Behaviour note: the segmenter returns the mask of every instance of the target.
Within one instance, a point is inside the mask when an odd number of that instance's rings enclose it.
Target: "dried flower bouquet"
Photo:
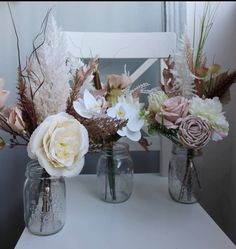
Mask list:
[[[165,136],[177,145],[187,148],[188,161],[192,160],[194,154],[208,144],[210,140],[216,141],[221,140],[228,135],[229,125],[225,117],[223,110],[223,104],[228,103],[230,99],[229,89],[236,79],[236,71],[228,72],[220,72],[220,65],[215,63],[207,67],[207,59],[204,53],[204,46],[213,23],[215,12],[211,9],[208,3],[204,9],[201,21],[199,39],[197,45],[195,40],[191,43],[186,31],[179,41],[177,51],[174,56],[165,59],[166,68],[162,71],[164,80],[161,84],[161,89],[151,92],[148,97],[149,104],[148,108],[149,132],[153,133],[157,132]],[[188,167],[182,184],[189,187],[189,183],[187,178],[190,168]]]

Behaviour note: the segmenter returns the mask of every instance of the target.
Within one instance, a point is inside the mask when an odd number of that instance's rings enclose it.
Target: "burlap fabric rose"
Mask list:
[[[183,119],[178,132],[178,138],[181,143],[188,148],[198,150],[204,147],[209,141],[211,137],[211,130],[209,124],[205,121],[198,117],[197,117],[190,115]]]

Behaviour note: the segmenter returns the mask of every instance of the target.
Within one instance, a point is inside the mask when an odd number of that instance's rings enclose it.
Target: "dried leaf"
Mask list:
[[[147,139],[143,137],[141,137],[141,138],[138,142],[144,149],[145,151],[149,151],[148,148],[148,146],[152,145],[150,144],[152,143],[149,143]]]
[[[220,98],[221,103],[224,104],[224,105],[229,103],[231,99],[231,96],[229,88]]]
[[[227,71],[218,75],[215,79],[213,83],[209,82],[211,81],[206,82],[205,95],[208,98],[212,98],[216,96],[220,98],[221,99],[227,92],[232,84],[235,83],[236,79],[236,71],[231,72],[233,73],[228,73],[228,71]]]

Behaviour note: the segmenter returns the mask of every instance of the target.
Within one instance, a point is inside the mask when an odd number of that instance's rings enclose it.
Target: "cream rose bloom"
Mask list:
[[[88,132],[84,126],[72,116],[68,114],[62,112],[48,117],[37,127],[31,136],[27,149],[29,157],[32,159],[38,159],[40,165],[52,176],[63,176],[70,177],[75,176],[80,173],[83,167],[84,163],[84,155],[88,152],[89,144]]]
[[[200,97],[196,96],[197,97],[193,97],[190,103],[189,110],[190,114],[201,118],[209,123],[213,131],[212,134],[212,140],[216,141],[222,139],[228,135],[229,127],[229,125],[222,111],[222,105],[218,97],[214,97],[213,99],[201,99]]]
[[[156,113],[159,113],[162,105],[164,102],[164,101],[168,99],[168,96],[162,91],[154,91],[156,92],[152,92],[148,97],[148,111]]]

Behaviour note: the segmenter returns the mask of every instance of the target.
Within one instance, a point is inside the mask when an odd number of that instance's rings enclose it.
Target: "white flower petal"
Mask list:
[[[72,177],[76,176],[80,173],[83,168],[84,164],[84,157],[82,157],[79,161],[75,162],[77,163],[73,165],[74,166],[69,169],[63,169],[63,171],[62,175],[65,177]]]
[[[85,108],[88,110],[92,109],[93,105],[96,105],[97,102],[94,96],[90,93],[89,92],[87,89],[85,89],[83,98],[84,102]]]
[[[82,117],[90,119],[93,116],[91,112],[87,110],[84,104],[84,103],[78,101],[74,101],[73,104],[73,106],[76,112]]]
[[[144,120],[139,118],[135,118],[137,119],[132,119],[128,121],[127,126],[130,131],[136,132],[141,130],[144,124]]]
[[[118,132],[116,133],[122,137],[123,137],[127,135],[127,131],[126,133],[127,128],[125,127],[121,128],[123,129],[116,131]]]
[[[130,131],[127,127],[123,127],[122,130],[118,130],[117,134],[118,133],[120,136],[124,137],[122,136],[128,136],[126,137],[133,141],[139,141],[141,137],[141,133],[140,131],[136,132],[134,132]]]
[[[116,106],[112,107],[111,107],[107,109],[107,115],[110,117],[115,118],[116,117],[116,113],[117,111]]]
[[[46,156],[45,151],[44,153],[43,149],[38,149],[36,152],[36,156],[40,165],[46,170],[49,175],[58,177],[62,176],[63,170],[62,172],[62,168],[55,168],[50,162]]]
[[[81,157],[85,155],[88,152],[89,148],[89,137],[87,129],[83,126],[85,125],[80,124],[80,132],[81,130],[80,135],[81,135],[80,140],[80,146],[79,150],[80,150]]]
[[[39,125],[32,134],[30,138],[30,140],[27,146],[27,149],[28,155],[31,159],[35,159],[36,152],[38,148],[42,146],[43,142],[43,138],[46,132],[47,131],[50,124],[50,119],[48,118],[46,118],[44,122]]]

